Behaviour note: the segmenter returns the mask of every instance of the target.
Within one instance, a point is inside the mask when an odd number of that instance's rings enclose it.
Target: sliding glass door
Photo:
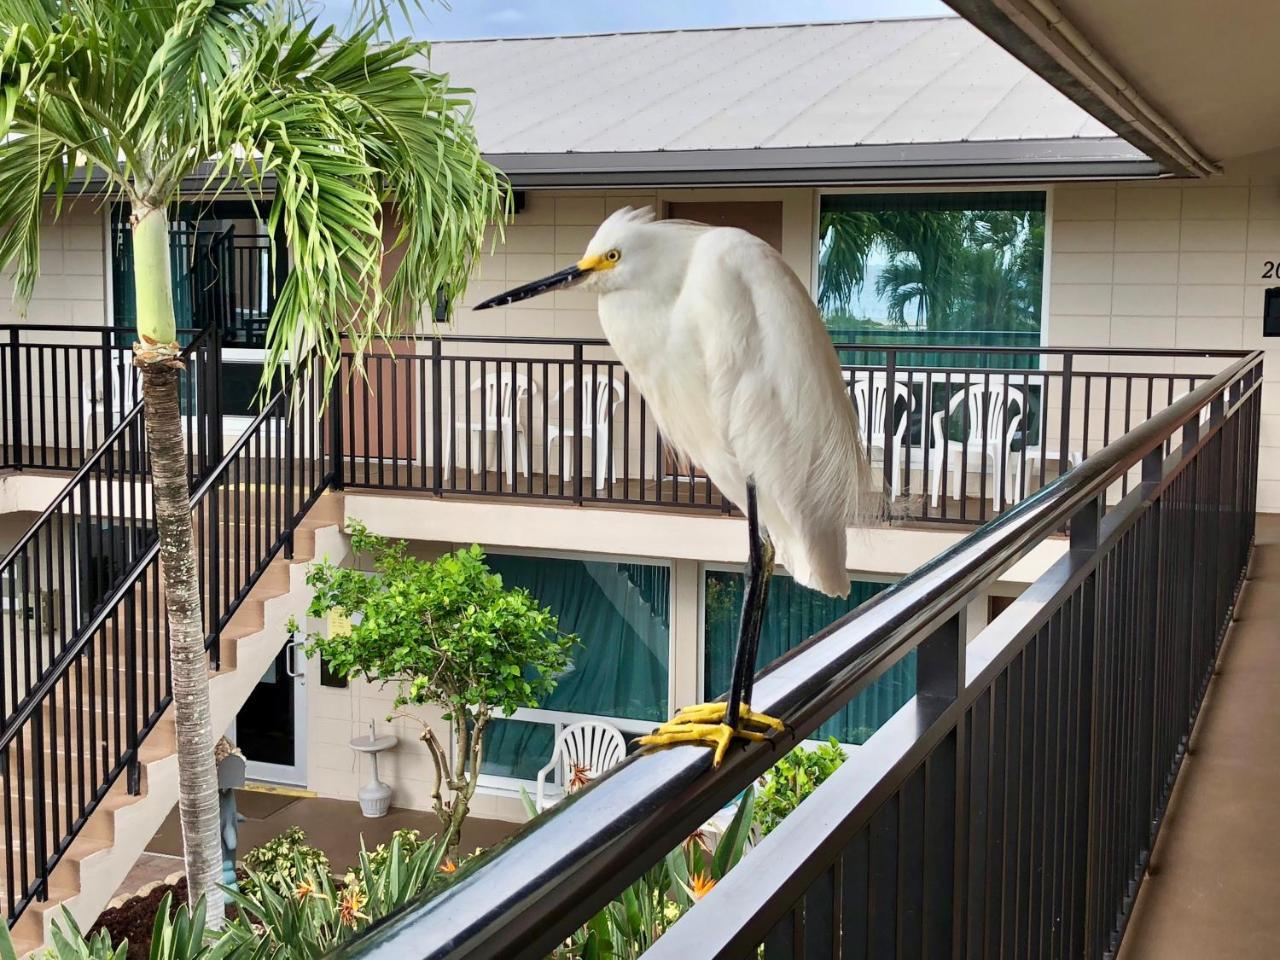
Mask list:
[[[504,585],[524,587],[559,617],[560,629],[581,638],[570,667],[559,679],[556,689],[537,710],[519,710],[513,718],[493,721],[486,736],[482,770],[492,784],[531,781],[550,758],[557,729],[580,719],[603,718],[628,734],[647,731],[667,717],[670,632],[670,567],[659,564],[488,554],[489,568],[503,577]]]

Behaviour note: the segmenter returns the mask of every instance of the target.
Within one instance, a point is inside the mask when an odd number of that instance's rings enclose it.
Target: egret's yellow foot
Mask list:
[[[667,725],[694,723],[698,724],[713,723],[723,724],[728,707],[727,703],[719,701],[694,705],[680,709]],[[752,725],[764,727],[773,730],[781,731],[785,729],[785,724],[776,718],[753,711],[748,705],[743,704],[739,710],[739,723],[743,726]]]
[[[744,705],[739,712],[739,725],[736,729],[723,722],[727,707],[726,703],[718,702],[695,705],[682,709],[668,722],[660,726],[651,734],[638,738],[637,743],[646,746],[663,746],[684,743],[699,743],[712,747],[714,751],[713,766],[718,767],[734,737],[755,741],[767,740],[766,733],[753,727],[782,731],[786,727],[780,720],[752,711]]]

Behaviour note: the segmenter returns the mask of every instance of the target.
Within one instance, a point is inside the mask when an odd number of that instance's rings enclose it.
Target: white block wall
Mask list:
[[[1259,510],[1280,512],[1280,341],[1262,338],[1263,291],[1280,280],[1263,278],[1267,261],[1280,261],[1280,177],[1173,181],[1057,187],[1053,194],[1047,340],[1050,345],[1162,348],[1248,349],[1271,348],[1265,370],[1259,480]],[[1181,360],[1178,370],[1207,372],[1221,365],[1218,361]],[[1135,360],[1112,360],[1110,368],[1142,369]]]
[[[69,206],[57,223],[53,222],[51,209],[46,210],[41,227],[40,250],[40,275],[24,319],[12,298],[12,285],[8,291],[11,296],[0,298],[0,322],[27,322],[33,324],[71,324],[87,326],[101,325],[106,322],[107,301],[104,211],[97,203],[82,201]]]

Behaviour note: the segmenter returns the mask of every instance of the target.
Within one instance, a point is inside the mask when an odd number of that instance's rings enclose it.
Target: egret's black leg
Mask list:
[[[714,747],[713,766],[719,766],[733,738],[755,741],[767,740],[770,734],[785,729],[781,720],[752,711],[750,701],[769,583],[773,568],[774,552],[772,542],[759,530],[755,486],[748,483],[746,508],[750,534],[749,556],[746,574],[746,585],[738,640],[735,652],[730,700],[699,704],[680,709],[672,719],[638,741],[641,745],[657,747],[694,743]]]
[[[769,585],[773,570],[774,550],[767,534],[762,534],[759,527],[755,485],[749,482],[747,486],[746,509],[749,532],[749,550],[739,634],[735,650],[732,681],[725,722],[730,727],[738,727],[742,703],[750,704]]]

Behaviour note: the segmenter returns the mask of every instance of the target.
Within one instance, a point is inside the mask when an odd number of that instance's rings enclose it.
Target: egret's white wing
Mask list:
[[[740,229],[721,228],[705,231],[694,245],[685,282],[673,314],[673,332],[687,332],[697,349],[708,387],[705,418],[687,410],[679,443],[721,489],[739,504],[744,502],[747,478],[755,482],[762,520],[775,540],[781,561],[799,582],[832,595],[846,595],[850,587],[845,566],[846,524],[860,522],[870,485],[868,462],[830,338],[813,303],[800,281],[771,246]],[[701,422],[689,429],[691,418]]]

